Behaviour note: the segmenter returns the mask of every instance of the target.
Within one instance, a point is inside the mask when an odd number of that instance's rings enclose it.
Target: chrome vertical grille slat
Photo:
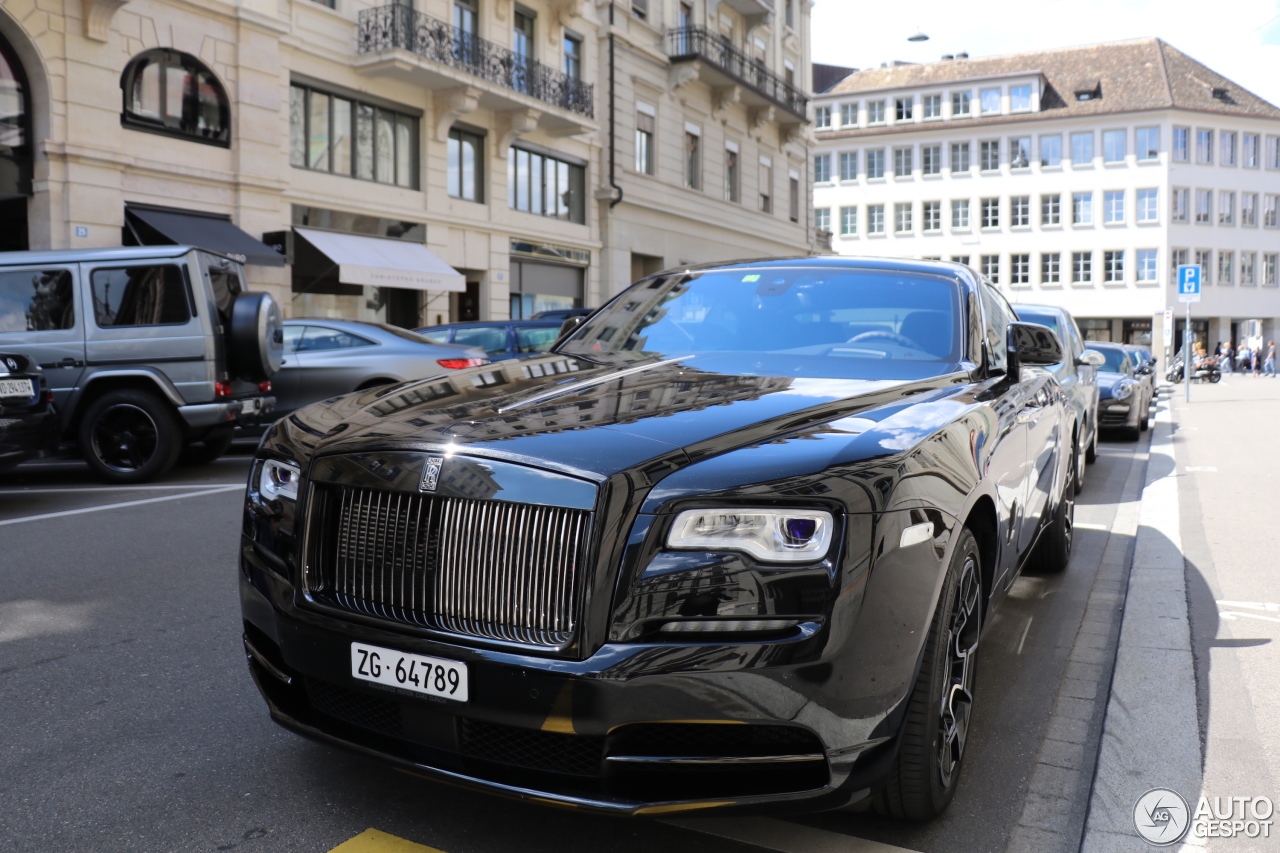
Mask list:
[[[313,495],[307,562],[307,592],[320,603],[378,618],[459,634],[545,647],[559,647],[573,637],[581,605],[591,513],[586,510],[340,486],[318,482]]]

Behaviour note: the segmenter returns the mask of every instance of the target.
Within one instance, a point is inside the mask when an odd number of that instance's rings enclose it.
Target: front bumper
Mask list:
[[[56,448],[60,435],[60,419],[53,407],[49,405],[42,411],[23,411],[13,406],[10,411],[0,406],[0,469],[12,467],[26,461],[48,455]]]
[[[812,666],[786,664],[786,655],[773,650],[777,665],[758,666],[764,644],[684,646],[607,645],[586,661],[543,658],[453,645],[338,619],[291,605],[291,588],[268,570],[259,551],[246,539],[241,550],[241,594],[248,665],[275,721],[301,735],[387,761],[428,778],[514,798],[614,814],[653,814],[709,808],[815,812],[863,800],[888,769],[897,741],[878,730],[850,741],[835,719],[821,709]],[[466,705],[372,685],[349,677],[352,640],[459,661],[468,667],[471,698]]]
[[[1104,429],[1109,429],[1138,426],[1141,406],[1141,395],[1135,394],[1121,402],[1116,402],[1105,400],[1099,403],[1099,426]]]

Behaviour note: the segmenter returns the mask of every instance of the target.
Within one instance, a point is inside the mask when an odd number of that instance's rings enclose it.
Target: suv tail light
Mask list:
[[[478,366],[487,363],[487,359],[475,358],[459,358],[455,359],[441,359],[436,362],[446,369],[460,369]]]
[[[230,382],[224,381],[215,381],[214,392],[215,398],[226,398],[231,396],[232,390]]]
[[[258,390],[263,393],[268,393],[272,391],[272,382],[269,380],[265,380],[258,383]]]

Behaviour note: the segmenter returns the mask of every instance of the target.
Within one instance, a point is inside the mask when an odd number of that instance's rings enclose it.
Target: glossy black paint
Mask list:
[[[0,470],[15,466],[25,461],[50,454],[56,447],[60,431],[58,414],[49,399],[48,388],[43,372],[34,359],[19,353],[0,353],[0,380],[31,380],[34,391],[30,397],[20,396],[0,397]]]
[[[690,721],[787,725],[816,736],[826,757],[826,784],[755,795],[706,789],[694,807],[775,806],[808,809],[835,807],[865,796],[883,774],[921,658],[923,641],[960,525],[970,526],[982,546],[987,613],[1001,601],[1063,494],[1075,425],[1073,411],[1053,375],[1028,363],[1062,355],[1050,329],[989,327],[982,300],[999,299],[965,267],[942,263],[821,258],[739,264],[744,267],[869,268],[946,276],[959,288],[965,331],[959,363],[878,361],[874,376],[820,379],[794,374],[784,357],[738,353],[701,354],[675,360],[637,353],[585,357],[556,352],[337,398],[293,413],[265,434],[257,456],[298,462],[304,478],[299,504],[263,501],[251,473],[241,551],[241,597],[254,675],[276,721],[305,735],[374,753],[431,774],[509,795],[626,813],[667,810],[675,796],[616,786],[608,775],[591,790],[557,779],[523,777],[457,757],[448,735],[462,718],[604,739],[639,723]],[[444,639],[398,625],[335,616],[310,605],[300,590],[300,520],[307,516],[307,483],[316,478],[368,477],[373,458],[406,490],[421,460],[436,453],[450,464],[486,465],[516,500],[532,477],[575,484],[552,501],[593,499],[592,570],[584,581],[586,603],[573,642],[560,649],[519,648],[474,638]],[[345,726],[315,711],[300,685],[306,677],[325,679],[363,696],[386,696],[349,678],[349,645],[355,640],[467,663],[473,699],[465,706],[404,699],[436,720],[434,748]],[[678,511],[703,506],[791,506],[828,509],[839,520],[831,549],[820,561],[789,567],[753,561],[746,553],[678,551],[665,548],[666,532]],[[773,635],[668,636],[658,630],[668,619],[782,618],[795,626]],[[1013,376],[995,363],[987,342],[1011,339],[1024,364]],[[931,523],[933,538],[904,549],[900,544],[904,528]],[[363,456],[359,474],[339,457]]]

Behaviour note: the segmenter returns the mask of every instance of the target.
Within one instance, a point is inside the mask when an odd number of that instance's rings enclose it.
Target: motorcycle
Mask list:
[[[1192,376],[1192,381],[1207,381],[1211,383],[1218,383],[1222,377],[1221,370],[1215,357],[1208,357],[1193,363]],[[1166,375],[1167,380],[1172,383],[1182,383],[1184,376],[1184,367],[1182,357],[1176,357]]]

